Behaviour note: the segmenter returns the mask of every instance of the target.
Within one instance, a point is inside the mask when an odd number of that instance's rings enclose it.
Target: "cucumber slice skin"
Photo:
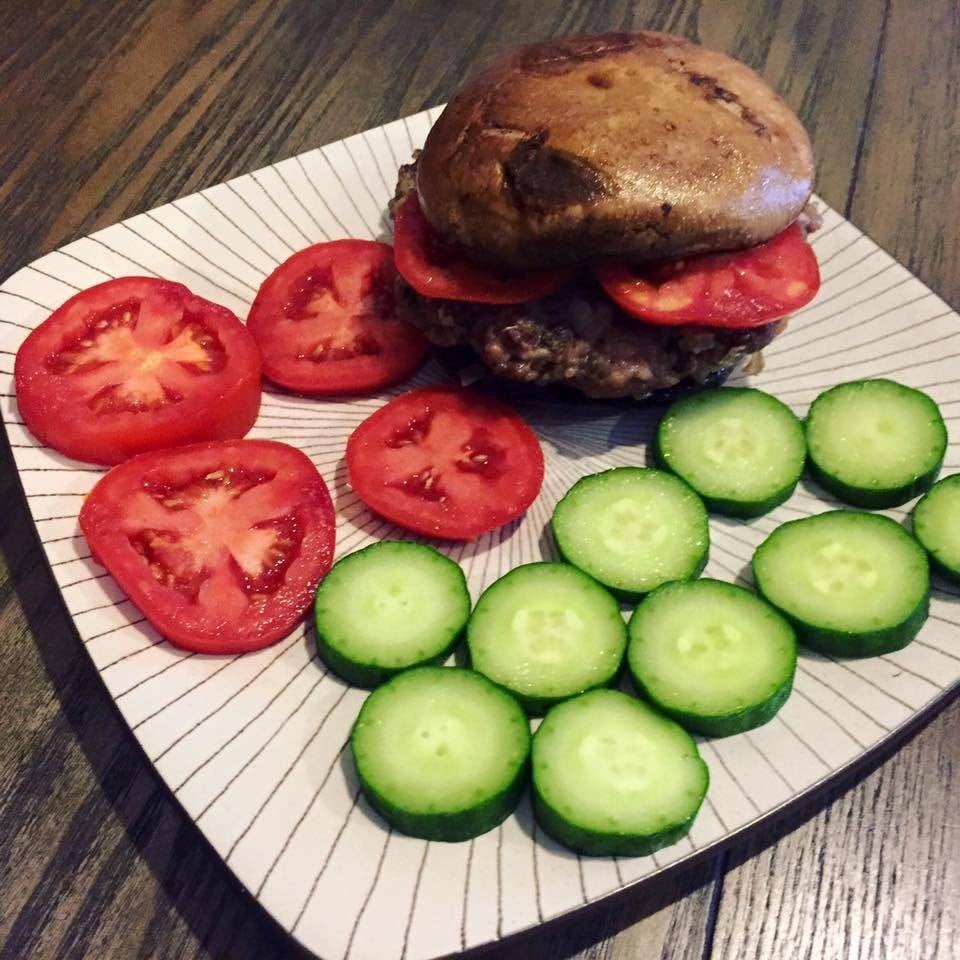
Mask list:
[[[460,567],[433,547],[404,541],[380,541],[342,557],[319,586],[314,604],[315,639],[320,657],[333,672],[351,685],[372,690],[404,670],[425,665],[442,664],[453,651],[463,636],[471,604],[465,577]],[[445,572],[453,579],[446,585],[460,592],[463,609],[463,621],[459,629],[452,633],[447,643],[433,655],[405,663],[400,666],[386,666],[352,657],[343,650],[326,625],[321,606],[325,593],[339,586],[339,577],[347,575],[351,566],[371,556],[392,552],[398,554],[414,552],[431,554],[434,563],[443,564]]]
[[[728,714],[712,716],[674,709],[667,705],[644,686],[637,676],[631,672],[631,677],[639,694],[651,703],[661,712],[675,721],[690,732],[709,737],[721,738],[745,732],[765,724],[775,716],[789,697],[793,686],[794,674],[768,699],[761,704]]]
[[[928,618],[929,606],[929,592],[904,621],[893,627],[869,632],[833,631],[805,623],[781,609],[781,613],[793,625],[802,644],[817,652],[830,656],[853,658],[873,657],[903,649],[914,639]],[[774,600],[765,597],[772,605]],[[761,588],[760,595],[765,596]]]
[[[532,793],[532,803],[534,815],[540,827],[557,842],[578,853],[590,856],[646,856],[675,843],[687,835],[696,817],[696,812],[683,822],[648,836],[639,836],[628,834],[599,834],[571,822],[552,806],[534,789]]]
[[[709,769],[701,757],[694,741],[684,730],[683,735],[687,738],[691,752],[697,758],[701,776],[700,799],[689,815],[650,834],[638,834],[619,832],[599,832],[566,816],[546,799],[538,787],[537,764],[537,733],[533,736],[532,759],[532,806],[536,820],[542,829],[557,842],[578,853],[593,856],[645,856],[676,842],[687,834],[697,815],[708,790],[710,779]],[[654,709],[619,691],[609,690],[593,690],[576,699],[601,696],[620,697],[630,700],[648,710]],[[553,709],[560,710],[574,701],[566,701]],[[662,721],[673,724],[672,720],[664,717]]]
[[[808,451],[807,465],[809,474],[819,486],[845,503],[866,509],[884,509],[900,506],[931,489],[942,467],[945,458],[948,440],[947,430],[938,407],[933,399],[923,392],[883,378],[870,380],[853,381],[838,385],[825,391],[815,398],[809,409],[805,423]],[[811,439],[811,433],[816,430],[817,413],[841,392],[876,384],[903,391],[906,396],[921,398],[928,406],[930,414],[939,421],[938,429],[941,439],[939,456],[928,468],[905,483],[886,487],[867,487],[846,482],[818,463],[814,451],[815,444]]]
[[[457,671],[471,674],[513,705],[526,726],[526,757],[502,789],[479,804],[458,811],[423,813],[412,811],[399,805],[383,794],[372,781],[356,748],[357,732],[367,718],[375,692],[363,704],[351,731],[350,739],[354,765],[364,795],[377,812],[396,830],[413,837],[446,842],[457,842],[471,839],[489,831],[504,821],[515,809],[529,780],[531,736],[526,718],[519,706],[510,695],[479,674],[462,668],[426,666],[403,672],[390,679],[380,690],[412,673]]]
[[[936,509],[935,500],[939,488],[945,489],[952,487],[960,487],[960,474],[954,474],[944,478],[934,485],[928,493],[920,500],[911,513],[911,522],[914,535],[927,552],[932,570],[943,578],[956,584],[960,584],[960,564],[945,561],[940,555],[936,547],[928,541],[924,534],[924,519],[927,512],[933,514]],[[932,515],[930,519],[936,522],[936,516]]]
[[[619,600],[629,604],[634,604],[643,600],[651,591],[634,591],[606,584],[602,584],[610,593]],[[706,567],[708,562],[708,556],[704,555],[692,569],[685,575],[684,580],[692,580],[698,578]],[[568,557],[564,556],[561,549],[561,555],[566,562],[573,563]]]
[[[556,696],[537,696],[513,688],[484,673],[475,663],[471,643],[471,629],[475,631],[478,613],[482,616],[486,604],[490,603],[497,586],[518,575],[524,577],[538,568],[546,571],[558,567],[568,570],[582,580],[584,586],[608,598],[611,613],[620,619],[619,607],[608,589],[582,571],[572,565],[543,562],[532,562],[512,569],[488,587],[480,597],[467,625],[467,649],[471,667],[502,688],[518,702],[530,716],[541,717],[554,705],[593,689],[611,687],[617,684],[622,674],[627,641],[626,623],[622,626],[622,653],[609,673],[590,685]]]
[[[877,510],[900,506],[928,491],[933,485],[942,467],[944,457],[941,457],[934,467],[908,484],[886,490],[868,490],[846,484],[822,470],[810,457],[808,461],[808,468],[811,478],[821,487],[845,503],[865,509]]]
[[[935,556],[929,553],[929,558],[931,567],[931,571],[935,573],[945,580],[960,585],[960,569],[949,566],[945,564]]]
[[[456,648],[463,635],[462,631],[453,637],[447,647],[436,655],[396,669],[372,665],[362,664],[350,659],[329,644],[320,632],[316,630],[316,641],[319,655],[332,672],[352,686],[373,690],[405,670],[421,666],[442,665]]]
[[[831,629],[807,622],[777,604],[775,591],[764,585],[764,578],[759,568],[759,560],[779,531],[814,518],[806,518],[786,523],[775,529],[758,547],[751,561],[751,567],[758,594],[778,610],[793,627],[800,643],[824,655],[854,658],[872,657],[903,649],[916,637],[928,617],[930,596],[929,581],[925,593],[899,623],[884,628],[860,631]],[[889,524],[909,537],[900,525],[891,519],[873,514],[862,515]],[[831,511],[817,516],[826,516],[832,513],[855,513],[855,511]]]
[[[718,395],[719,391],[705,391],[676,401],[661,419],[657,429],[653,449],[655,462],[663,469],[674,473],[686,482],[700,495],[710,512],[737,518],[748,519],[764,515],[788,500],[794,493],[807,461],[806,457],[800,460],[795,477],[763,499],[738,499],[712,496],[702,490],[687,476],[678,470],[669,453],[667,438],[671,417],[680,416],[686,407],[695,403],[709,403],[709,398]],[[755,388],[724,387],[721,394],[755,395],[763,397],[783,411],[784,416],[789,418],[788,422],[794,421],[801,437],[803,436],[803,424],[789,408],[775,397]]]
[[[528,782],[529,760],[505,790],[472,809],[450,814],[421,815],[409,812],[392,803],[369,783],[358,770],[358,775],[364,794],[371,805],[393,828],[406,835],[427,840],[447,842],[459,842],[472,839],[490,831],[507,819],[516,808]]]
[[[794,492],[799,481],[799,478],[777,490],[766,499],[749,501],[712,497],[697,490],[709,512],[740,519],[750,519],[763,516],[790,499]],[[654,460],[661,469],[672,471],[673,467],[662,452],[659,430],[654,447]]]
[[[636,603],[651,592],[651,590],[636,590],[603,580],[580,564],[576,556],[576,551],[565,547],[565,539],[562,529],[562,521],[557,518],[562,516],[562,508],[565,502],[587,482],[623,471],[651,472],[653,468],[618,467],[583,477],[574,484],[559,501],[554,509],[550,523],[553,539],[562,560],[586,573],[595,579],[616,598],[629,603]],[[699,502],[703,510],[701,526],[703,549],[679,579],[684,580],[697,579],[706,567],[709,557],[710,540],[708,515],[702,499],[685,481],[668,471],[656,471],[663,473],[682,486],[694,498]]]
[[[617,687],[623,676],[625,666],[622,658],[614,674],[604,681],[565,696],[557,697],[540,697],[523,694],[503,684],[494,683],[501,689],[515,699],[529,716],[535,718],[543,717],[553,706],[586,692],[597,689],[609,689]],[[471,669],[477,670],[472,661],[468,661]]]
[[[789,697],[792,691],[797,662],[796,629],[782,612],[770,604],[772,613],[781,619],[794,635],[792,656],[782,683],[763,701],[729,713],[715,714],[678,709],[667,703],[645,684],[628,653],[627,662],[632,682],[640,695],[651,703],[662,713],[674,720],[688,731],[704,736],[720,738],[748,731],[769,722],[777,713]],[[742,588],[719,581],[694,581],[694,583],[715,584],[719,587],[755,596]],[[642,603],[632,616],[628,627],[632,646],[635,641],[635,625]],[[676,583],[665,585],[649,596],[645,602],[651,600],[659,593],[681,585]]]

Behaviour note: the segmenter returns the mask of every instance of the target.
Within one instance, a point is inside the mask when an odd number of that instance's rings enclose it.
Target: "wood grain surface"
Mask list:
[[[758,69],[798,111],[816,144],[820,193],[954,305],[960,305],[960,9],[954,0],[889,0],[842,4],[794,0],[687,2],[412,0],[400,3],[314,0],[125,1],[4,0],[0,5],[0,276],[77,236],[232,176],[445,100],[475,66],[513,43],[568,32],[640,27],[673,31],[736,55]],[[0,645],[0,711],[0,958],[276,958],[300,956],[296,948],[242,889],[173,800],[124,726],[73,632],[41,554],[4,439],[0,451]],[[492,960],[578,958],[769,958],[773,960],[948,960],[960,956],[960,703],[955,699],[923,728],[809,805],[725,852],[633,894],[488,952]]]

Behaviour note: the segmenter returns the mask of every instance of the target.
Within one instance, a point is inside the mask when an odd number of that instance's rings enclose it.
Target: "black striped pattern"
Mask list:
[[[856,761],[946,694],[960,678],[956,592],[938,585],[928,626],[907,650],[870,661],[848,663],[804,653],[793,695],[775,721],[746,735],[701,744],[713,777],[708,799],[688,838],[653,857],[608,860],[573,856],[537,830],[527,802],[499,828],[464,845],[430,844],[390,832],[360,796],[345,742],[363,695],[326,674],[302,630],[271,649],[238,658],[199,657],[169,648],[92,560],[75,526],[79,502],[101,472],[40,448],[18,418],[11,368],[18,344],[62,300],[88,285],[128,273],[168,276],[244,315],[262,278],[299,247],[341,236],[382,237],[390,232],[384,214],[397,168],[423,139],[439,107],[229,181],[79,240],[21,270],[0,287],[0,406],[28,499],[56,580],[86,648],[135,734],[170,787],[241,880],[297,939],[326,959],[417,960],[471,947],[574,909],[741,831]],[[960,419],[959,328],[950,308],[835,212],[827,211],[823,229],[813,238],[825,281],[818,297],[767,352],[766,371],[753,381],[776,392],[801,412],[821,389],[850,378],[886,374],[932,391],[953,426]],[[512,565],[554,554],[545,530],[554,501],[579,477],[612,465],[644,463],[654,416],[639,409],[631,418],[533,402],[523,411],[543,439],[548,471],[545,489],[524,520],[470,542],[443,547],[464,569],[474,596]],[[378,397],[323,404],[268,390],[253,435],[280,439],[304,449],[325,476],[338,503],[338,554],[404,532],[371,515],[346,487],[341,460],[349,432],[398,388]],[[715,519],[708,575],[748,583],[752,550],[780,521],[830,508],[819,492],[807,487],[768,517],[747,523]],[[429,363],[412,381],[423,385],[443,376]],[[947,465],[960,470],[956,438]]]

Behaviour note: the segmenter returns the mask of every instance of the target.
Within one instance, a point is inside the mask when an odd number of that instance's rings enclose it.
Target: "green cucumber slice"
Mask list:
[[[758,548],[751,563],[759,592],[792,622],[802,643],[827,654],[846,656],[873,656],[902,648],[914,638],[927,617],[930,585],[928,560],[923,549],[902,527],[887,517],[842,509],[780,525]]]
[[[426,663],[443,662],[456,644],[469,617],[471,602],[463,572],[458,565],[430,546],[398,541],[383,541],[341,558],[319,586],[315,601],[316,640],[321,657],[334,671],[350,683],[365,687],[375,687],[403,669]]]
[[[752,388],[725,388],[693,395],[676,401],[661,420],[656,435],[655,453],[660,464],[682,478],[702,497],[711,511],[738,517],[752,517],[764,514],[790,497],[802,473],[806,456],[806,443],[801,422],[787,406],[771,395]]]
[[[524,786],[530,747],[530,734],[528,718],[515,700],[480,674],[459,668],[420,667],[398,675],[372,692],[361,709],[351,734],[351,747],[361,786],[369,801],[393,827],[406,834],[431,840],[458,841],[480,835],[503,821],[515,807]]]
[[[587,476],[575,483],[555,508],[551,523],[554,536],[563,558],[618,594],[629,599],[636,598],[669,581],[690,579],[698,576],[706,564],[709,546],[708,516],[702,501],[686,483],[669,473],[651,468],[622,467]]]
[[[538,714],[555,703],[595,687],[608,685],[616,678],[626,646],[626,628],[617,600],[593,579],[570,565],[559,563],[529,563],[511,571],[491,585],[480,598],[467,626],[467,641],[472,667],[516,696],[529,713]]]
[[[616,690],[594,690],[555,706],[548,713],[533,738],[532,761],[533,801],[536,819],[547,834],[574,851],[591,855],[641,856],[649,854],[685,836],[702,803],[709,783],[709,772],[688,732],[644,703]]]
[[[919,502],[913,510],[912,519],[914,534],[930,555],[932,567],[940,574],[950,580],[960,583],[960,473],[941,479]]]
[[[811,474],[819,484],[845,502],[870,509],[898,506],[929,489],[941,468],[947,445],[947,430],[936,403],[922,392],[885,379],[874,379],[842,384],[824,392],[811,405],[805,422]]]
[[[754,728],[771,720],[790,694],[797,658],[795,630],[774,608],[746,589],[716,580],[704,579],[690,582],[665,584],[640,603],[629,623],[628,667],[639,691],[659,709],[689,730],[707,736],[726,736]]]

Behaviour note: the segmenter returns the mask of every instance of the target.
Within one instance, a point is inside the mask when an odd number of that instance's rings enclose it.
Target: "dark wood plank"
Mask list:
[[[957,300],[956,191],[948,162],[957,156],[955,75],[958,27],[947,0],[921,5],[847,4],[682,0],[485,3],[257,0],[70,2],[10,0],[0,10],[0,276],[76,236],[250,169],[444,100],[478,63],[518,42],[573,31],[645,26],[679,32],[742,57],[762,72],[800,113],[815,139],[822,195],[899,254],[939,289]],[[152,772],[90,667],[57,598],[20,496],[8,449],[0,451],[0,502],[13,506],[0,529],[0,634],[5,670],[0,672],[0,703],[10,719],[0,738],[0,957],[296,957],[295,947],[245,894]],[[773,856],[786,878],[817,863],[818,845],[857,851],[868,836],[901,830],[905,811],[917,806],[906,786],[924,781],[924,816],[903,851],[936,876],[935,838],[956,844],[957,802],[930,780],[941,763],[957,763],[946,735],[953,708],[885,766],[797,831],[809,809],[749,846],[753,860],[738,854],[723,888],[715,882],[729,859],[717,856],[679,876],[490,954],[508,960],[572,957],[655,958],[743,955],[796,956],[817,957],[815,931],[789,920],[816,907],[813,881],[767,907],[761,895]],[[864,878],[884,878],[878,896],[864,905],[890,916],[891,930],[913,931],[906,920],[922,890],[932,904],[960,900],[955,870],[924,888],[920,869],[907,876],[877,867]],[[830,915],[827,943],[843,943],[841,927],[861,905]],[[926,943],[951,945],[952,927],[922,927]],[[887,956],[875,938],[861,959]],[[749,914],[736,908],[738,892],[755,905]],[[830,860],[835,879],[846,866],[838,855]]]
[[[960,113],[960,7],[952,0],[925,0],[921,5],[905,0],[890,0],[882,51],[876,62],[870,109],[864,129],[863,146],[857,161],[857,174],[850,196],[848,216],[955,307],[960,305],[960,238],[956,215],[960,207]]]
[[[656,958],[681,957],[698,958],[707,956],[709,921],[715,886],[719,881],[723,867],[723,857],[712,857],[705,862],[674,877],[648,885],[641,895],[623,895],[593,908],[587,913],[562,920],[489,951],[488,960],[601,960],[652,960]],[[682,944],[682,953],[672,953],[678,944]]]
[[[712,955],[718,958],[740,956],[743,944],[751,945],[751,955],[806,960],[922,960],[960,956],[960,812],[955,777],[960,765],[960,741],[955,734],[960,720],[960,702],[955,702],[891,759],[850,790],[829,792],[830,804],[811,820],[785,836],[781,830],[762,830],[732,854],[720,894]]]

